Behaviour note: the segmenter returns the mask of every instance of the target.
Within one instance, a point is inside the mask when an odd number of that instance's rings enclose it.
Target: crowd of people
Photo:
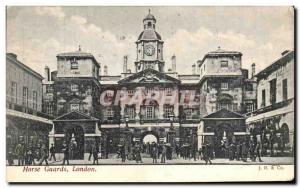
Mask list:
[[[160,163],[166,163],[167,160],[179,159],[188,160],[204,160],[206,164],[212,164],[212,159],[219,158],[227,159],[230,161],[236,160],[246,162],[255,162],[257,161],[262,162],[261,156],[269,148],[270,157],[274,153],[273,150],[272,144],[265,142],[258,136],[251,135],[246,139],[242,139],[237,141],[234,139],[222,139],[218,145],[217,142],[210,142],[206,140],[200,147],[186,143],[180,145],[177,143],[172,144],[164,142],[157,143],[155,142],[140,143],[136,142],[128,144],[124,143],[118,145],[117,158],[121,158],[122,163],[127,160],[134,161],[137,163],[143,163],[143,158],[148,158],[150,157],[153,164]],[[21,166],[26,165],[41,165],[43,164],[48,165],[48,161],[57,161],[56,156],[57,150],[53,143],[49,149],[45,144],[38,144],[35,146],[32,144],[27,145],[25,143],[21,142],[14,147],[8,147],[8,155],[7,157],[8,165],[17,165]],[[101,146],[97,141],[89,143],[86,148],[89,154],[88,159],[90,162],[92,158],[92,164],[99,164],[99,158],[107,158],[102,155]],[[63,156],[62,165],[69,164],[69,160],[73,160],[76,153],[76,142],[64,142],[62,150]],[[17,164],[14,164],[14,159],[17,159]]]

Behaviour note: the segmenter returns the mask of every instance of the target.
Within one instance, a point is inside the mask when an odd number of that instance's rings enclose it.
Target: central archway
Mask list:
[[[143,143],[149,143],[147,142],[151,143],[153,142],[157,143],[157,138],[152,134],[146,134],[148,135],[144,136],[143,141]]]
[[[141,138],[141,142],[144,143],[149,143],[147,142],[151,143],[153,142],[158,143],[159,140],[158,135],[156,132],[152,131],[147,131],[143,133],[142,132]]]

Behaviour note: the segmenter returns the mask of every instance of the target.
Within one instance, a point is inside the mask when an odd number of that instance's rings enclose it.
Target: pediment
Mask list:
[[[96,118],[85,114],[81,112],[77,111],[72,111],[70,112],[58,117],[52,121],[61,121],[70,120],[75,121],[73,120],[82,121],[96,121],[100,120]]]
[[[119,81],[119,84],[124,84],[124,83],[128,84],[133,83],[166,83],[179,84],[180,82],[181,81],[177,79],[160,72],[157,71],[153,69],[147,69],[132,75]]]
[[[222,119],[226,118],[233,119],[244,119],[246,118],[242,115],[238,113],[234,112],[231,111],[224,108],[220,110],[219,110],[204,117],[203,119]]]

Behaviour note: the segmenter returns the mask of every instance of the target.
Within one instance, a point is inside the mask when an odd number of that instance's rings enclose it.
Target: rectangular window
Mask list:
[[[226,82],[222,82],[221,85],[221,90],[228,90],[228,83]]]
[[[74,69],[78,69],[78,62],[74,59],[72,60],[71,61],[71,69],[73,70]]]
[[[276,94],[277,90],[276,85],[276,79],[274,79],[270,81],[270,102],[271,104],[275,104],[276,102]]]
[[[46,85],[46,93],[52,93],[53,92],[53,88],[52,85]]]
[[[228,67],[228,61],[221,61],[221,67],[223,68],[224,67]]]
[[[28,107],[28,88],[27,87],[23,87],[23,105],[24,107]]]
[[[266,105],[265,101],[266,97],[266,95],[265,90],[262,90],[262,98],[261,107],[265,107]]]
[[[47,110],[46,108],[47,114],[52,115],[53,115],[53,111],[52,104],[50,103],[47,104]]]
[[[33,91],[33,109],[36,110],[37,110],[37,92],[35,91]]]
[[[73,111],[79,111],[80,109],[80,105],[78,104],[71,104],[70,106],[70,110]]]
[[[128,94],[129,96],[133,96],[135,92],[135,90],[128,90]]]
[[[112,108],[107,108],[106,111],[106,115],[108,119],[112,119],[114,116],[114,112]]]
[[[171,114],[172,116],[173,112],[173,107],[171,106],[164,106],[164,110],[163,108],[164,112],[164,118],[169,118]]]
[[[186,118],[187,119],[192,119],[193,111],[193,109],[191,108],[186,109],[184,110]]]
[[[148,88],[146,88],[146,92],[147,94],[151,94],[154,93],[154,88],[150,87]]]
[[[126,110],[126,112],[129,117],[129,119],[132,119],[130,120],[135,119],[135,108],[133,107],[127,107]]]
[[[146,109],[146,119],[153,119],[154,117],[154,107],[152,106],[147,106]]]
[[[283,100],[287,100],[288,98],[288,90],[287,79],[283,79],[285,80],[282,80],[282,89],[283,95],[282,93],[283,97]]]
[[[253,110],[253,105],[252,104],[248,104],[246,105],[247,111],[248,112],[252,112]]]
[[[15,104],[17,103],[17,83],[15,82],[11,82],[11,97],[10,95],[11,99],[11,102]]]
[[[73,92],[77,92],[78,90],[78,85],[76,84],[71,84],[71,91]]]
[[[168,96],[172,95],[172,88],[165,88],[166,95],[168,95]]]

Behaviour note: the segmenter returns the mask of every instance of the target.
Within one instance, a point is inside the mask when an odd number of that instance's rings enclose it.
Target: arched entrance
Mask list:
[[[84,159],[84,131],[82,127],[80,126],[76,126],[74,127],[70,127],[67,129],[65,134],[66,142],[70,147],[70,159]]]
[[[229,147],[230,144],[234,142],[235,142],[234,137],[234,131],[233,127],[229,124],[220,124],[214,131],[215,135],[214,140],[214,148],[216,157],[219,158],[226,157],[226,155],[223,150],[223,148]]]
[[[143,133],[142,132],[141,138],[141,142],[144,143],[149,143],[147,142],[151,143],[153,142],[158,143],[159,139],[158,134],[156,132],[152,131],[147,131]]]
[[[153,134],[150,134],[146,135],[143,139],[143,143],[149,143],[147,142],[151,143],[153,142],[157,143],[157,139]]]

